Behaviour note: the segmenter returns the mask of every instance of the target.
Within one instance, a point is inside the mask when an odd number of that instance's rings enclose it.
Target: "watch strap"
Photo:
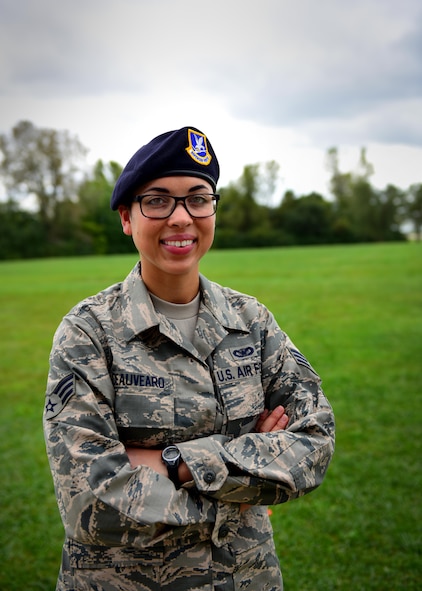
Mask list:
[[[178,463],[176,464],[171,464],[166,462],[167,469],[170,481],[171,480],[172,481],[176,488],[180,488],[180,481],[178,471]]]

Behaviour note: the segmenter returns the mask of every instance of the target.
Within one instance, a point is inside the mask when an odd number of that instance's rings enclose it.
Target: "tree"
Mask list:
[[[46,246],[43,234],[43,229],[37,218],[30,212],[19,209],[16,203],[9,199],[8,201],[0,204],[0,260],[42,257],[46,255]]]
[[[328,150],[327,155],[327,167],[331,173],[330,186],[331,193],[335,197],[339,211],[347,211],[349,207],[349,203],[351,196],[351,189],[352,177],[351,173],[340,173],[339,162],[338,149],[334,147]]]
[[[55,222],[59,203],[66,200],[75,200],[77,192],[79,170],[78,165],[79,160],[86,155],[87,151],[77,138],[66,131],[58,131],[53,129],[39,128],[29,121],[21,121],[14,127],[9,135],[5,134],[0,134],[0,151],[2,158],[0,165],[0,174],[3,179],[9,197],[15,200],[30,196],[35,197],[41,224],[49,240],[55,241]]]
[[[133,251],[133,242],[123,234],[118,214],[110,209],[110,197],[114,186],[122,170],[121,166],[113,161],[106,164],[98,160],[92,172],[80,187],[79,192],[80,224],[85,240],[89,241],[92,253],[99,254],[124,253]]]
[[[261,164],[246,165],[240,178],[235,182],[230,183],[227,187],[220,190],[221,198],[217,218],[217,230],[215,243],[216,247],[231,247],[266,246],[274,244],[274,237],[271,233],[270,208],[260,202],[270,200],[275,187],[276,178],[278,171],[278,165],[272,161],[263,165]]]
[[[274,225],[278,230],[279,234],[282,239],[284,244],[320,244],[332,242],[332,204],[328,202],[319,194],[314,192],[307,195],[296,198],[292,191],[287,191],[278,207],[274,209],[273,215],[271,216]]]
[[[374,172],[373,167],[366,158],[366,150],[362,148],[356,172],[341,173],[339,169],[337,148],[331,148],[328,152],[328,166],[332,173],[330,185],[332,193],[335,199],[335,208],[336,220],[334,224],[334,233],[340,237],[341,233],[349,241],[371,241],[394,240],[403,238],[399,228],[402,213],[403,197],[400,191],[393,186],[389,186],[383,191],[376,190],[370,183],[370,177]]]
[[[414,184],[409,187],[408,193],[409,199],[407,207],[407,215],[408,219],[412,222],[414,229],[415,235],[417,240],[421,240],[422,220],[422,184]]]

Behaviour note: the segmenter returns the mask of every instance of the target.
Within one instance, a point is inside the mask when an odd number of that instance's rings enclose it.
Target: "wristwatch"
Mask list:
[[[181,455],[179,449],[174,445],[170,445],[162,450],[162,461],[166,466],[168,471],[168,475],[170,479],[178,489],[180,486],[180,482],[178,474],[178,467],[180,463],[181,459]]]

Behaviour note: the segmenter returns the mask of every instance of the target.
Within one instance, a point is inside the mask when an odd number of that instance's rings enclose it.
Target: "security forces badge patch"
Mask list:
[[[209,165],[211,161],[212,157],[208,149],[207,140],[205,135],[197,131],[188,128],[188,140],[189,144],[186,150],[190,157],[196,162],[205,166]]]
[[[74,374],[69,374],[60,381],[55,388],[52,393],[47,396],[45,408],[45,418],[49,419],[53,418],[59,414],[75,391],[75,379]]]

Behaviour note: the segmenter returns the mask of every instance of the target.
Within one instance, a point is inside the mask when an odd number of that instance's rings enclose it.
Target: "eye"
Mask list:
[[[164,196],[152,195],[146,195],[143,199],[143,203],[145,206],[152,207],[163,207],[168,205],[169,203],[169,198]]]
[[[201,207],[199,206],[205,205],[209,203],[211,199],[209,195],[199,194],[194,194],[196,195],[189,196],[188,201],[190,205],[197,206]]]

